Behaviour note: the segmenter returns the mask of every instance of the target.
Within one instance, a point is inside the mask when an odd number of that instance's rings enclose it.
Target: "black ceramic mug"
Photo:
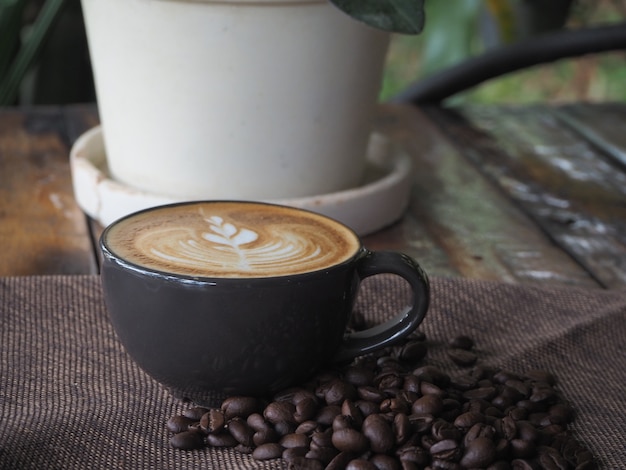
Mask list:
[[[128,353],[146,372],[178,396],[202,403],[216,392],[232,394],[266,394],[304,380],[330,361],[345,361],[393,344],[413,331],[422,321],[429,305],[429,284],[425,274],[416,262],[406,255],[394,252],[372,252],[365,249],[354,232],[336,221],[309,211],[270,204],[247,202],[207,201],[176,204],[149,209],[122,218],[105,229],[100,240],[103,261],[101,275],[107,308],[114,327]],[[345,334],[361,280],[379,273],[394,273],[407,280],[413,294],[412,304],[386,322],[364,331]]]

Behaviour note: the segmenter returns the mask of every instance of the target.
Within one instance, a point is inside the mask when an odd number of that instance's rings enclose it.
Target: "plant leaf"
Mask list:
[[[334,5],[342,11],[355,19],[375,28],[388,31],[405,34],[417,34],[421,32],[424,26],[424,0],[328,0]]]

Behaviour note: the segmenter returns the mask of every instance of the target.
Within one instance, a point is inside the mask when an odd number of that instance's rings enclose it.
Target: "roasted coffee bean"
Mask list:
[[[255,431],[252,438],[254,445],[258,446],[263,444],[275,442],[279,441],[279,436],[277,432],[272,427],[267,429],[263,429],[258,431]]]
[[[275,425],[281,422],[294,422],[294,415],[296,408],[294,404],[290,402],[282,401],[284,402],[273,402],[267,405],[263,411],[263,417],[269,422]]]
[[[509,467],[513,470],[536,470],[537,467],[536,467],[532,461],[521,459],[515,459],[511,461],[511,467]]]
[[[330,446],[328,447],[311,448],[305,455],[305,458],[319,461],[327,465],[339,452],[336,448]]]
[[[284,450],[280,444],[274,443],[268,443],[257,446],[252,453],[252,457],[257,460],[268,460],[278,458],[282,456]]]
[[[281,390],[275,393],[272,398],[272,401],[287,401],[295,404],[294,398],[297,393],[305,389],[295,386],[297,387],[293,387]]]
[[[312,400],[318,403],[316,395],[311,391],[303,388],[299,388],[293,393],[291,402],[296,405],[303,400]]]
[[[177,449],[186,450],[190,450],[202,448],[204,445],[204,439],[202,434],[196,431],[184,431],[173,435],[170,441],[171,446]]]
[[[550,372],[545,370],[537,369],[533,369],[525,372],[524,376],[534,382],[542,382],[552,386],[556,385],[556,379],[554,375]]]
[[[374,371],[370,368],[368,368],[363,365],[353,365],[346,368],[343,375],[344,379],[351,384],[357,387],[367,385],[371,383],[373,379],[374,375]]]
[[[396,445],[402,445],[407,442],[410,436],[412,431],[412,427],[408,415],[401,413],[397,413],[394,417],[392,428],[394,435]]]
[[[254,413],[249,415],[246,420],[249,426],[256,431],[261,431],[266,430],[271,428],[273,429],[271,425],[265,419],[260,413]]]
[[[369,441],[371,450],[376,453],[386,453],[392,450],[395,444],[395,436],[389,422],[380,414],[373,414],[366,417],[363,422],[361,429],[362,433]]]
[[[387,371],[377,375],[374,379],[374,385],[381,390],[397,389],[402,388],[404,379],[398,372],[394,371]]]
[[[511,470],[511,467],[507,461],[501,461],[503,460],[495,462],[487,467],[486,470]]]
[[[317,422],[313,420],[309,420],[299,424],[296,429],[295,432],[301,434],[309,434],[316,430],[320,429],[320,424]]]
[[[469,400],[476,399],[489,400],[495,396],[497,392],[496,388],[492,386],[484,386],[468,390],[463,393],[463,397]]]
[[[492,406],[500,412],[508,408],[514,404],[515,400],[511,398],[501,394],[495,397],[491,400]]]
[[[501,438],[496,441],[496,458],[499,460],[508,460],[510,456],[510,445],[509,441],[503,438]]]
[[[459,415],[454,421],[454,426],[455,426],[464,432],[466,432],[473,426],[478,423],[485,423],[485,416],[478,412],[469,411]]]
[[[228,432],[223,431],[219,433],[208,434],[206,438],[207,445],[214,447],[234,447],[240,443]]]
[[[329,428],[323,431],[318,431],[314,432],[311,436],[311,447],[328,447],[332,446],[332,440],[333,430]]]
[[[437,368],[429,365],[424,365],[412,371],[413,375],[417,376],[420,380],[429,382],[434,384],[440,387],[447,387],[450,383],[450,379],[449,375]]]
[[[295,405],[295,411],[293,416],[294,420],[298,424],[311,419],[315,416],[317,412],[318,406],[317,400],[313,397],[304,397],[298,401]]]
[[[303,447],[308,447],[310,444],[311,438],[304,434],[292,433],[284,436],[280,439],[279,443],[282,447],[286,448]]]
[[[483,423],[476,423],[467,431],[464,437],[463,442],[465,447],[467,447],[471,441],[479,437],[481,437],[489,439],[494,440],[496,435],[496,431],[494,427],[490,425]]]
[[[379,404],[377,403],[365,400],[356,400],[355,404],[363,416],[364,417],[374,413],[379,413]]]
[[[411,408],[411,402],[406,399],[399,394],[396,398],[388,398],[382,401],[379,408],[381,413],[406,413],[410,412]]]
[[[376,466],[371,462],[367,460],[363,459],[353,459],[346,465],[346,470],[377,470]]]
[[[295,458],[291,460],[288,464],[288,470],[325,470],[325,465],[321,462],[317,460],[313,459],[309,459],[304,457],[300,458]]]
[[[496,419],[493,424],[496,430],[497,434],[507,440],[511,440],[517,436],[517,422],[507,415],[501,419]]]
[[[304,458],[309,451],[309,447],[295,447],[291,448],[287,448],[283,450],[281,458],[289,462],[294,460]]]
[[[541,409],[542,404],[533,402],[528,399],[524,400],[521,400],[517,402],[516,406],[524,409],[529,413],[535,412]]]
[[[478,358],[476,354],[470,351],[464,349],[460,349],[451,349],[447,351],[448,357],[457,365],[463,367],[469,367],[475,364]]]
[[[537,385],[533,387],[530,395],[529,400],[534,403],[551,404],[555,402],[557,398],[555,390],[551,387],[547,385]]]
[[[369,445],[368,439],[358,431],[350,428],[346,428],[335,431],[332,435],[332,445],[340,451],[350,452],[357,455],[366,451]]]
[[[421,434],[429,432],[433,423],[434,419],[433,415],[426,413],[414,413],[410,415],[409,414],[408,418],[411,425],[416,432]]]
[[[288,462],[288,468],[335,470],[353,465],[380,470],[464,470],[478,468],[493,470],[528,469],[595,469],[592,453],[572,437],[567,427],[574,417],[572,407],[563,400],[555,387],[556,379],[547,371],[532,371],[522,374],[480,366],[450,375],[430,364],[416,367],[426,343],[410,339],[403,344],[358,359],[351,366],[322,372],[300,386],[277,392],[270,401],[247,397],[229,397],[219,409],[193,407],[167,421],[167,428],[177,436],[172,442],[173,447],[194,448],[205,446],[231,447],[260,459],[281,457]],[[473,345],[469,339],[454,338],[449,353],[471,357]]]
[[[431,435],[435,440],[439,441],[443,440],[450,439],[457,441],[461,440],[462,435],[461,431],[457,428],[456,424],[453,424],[442,419],[437,419],[432,423],[431,430]]]
[[[430,446],[429,451],[433,458],[436,459],[450,461],[454,461],[458,460],[461,455],[461,448],[459,444],[454,440],[450,439],[440,441],[436,442]]]
[[[294,432],[297,427],[297,426],[294,422],[290,421],[280,421],[274,424],[274,429],[279,436],[283,436]]]
[[[323,407],[319,410],[317,415],[316,415],[315,419],[319,424],[323,425],[328,426],[332,425],[333,421],[334,421],[335,417],[341,414],[341,407],[334,405],[330,405]]]
[[[189,418],[195,421],[199,421],[204,414],[209,411],[209,409],[204,407],[198,407],[200,406],[196,407],[193,407],[186,410],[182,413],[185,417]]]
[[[511,440],[510,443],[511,452],[514,458],[521,459],[531,458],[535,454],[536,450],[536,446],[533,442],[526,440],[516,438]]]
[[[222,403],[221,410],[224,414],[227,421],[237,416],[245,418],[254,413],[260,411],[261,407],[260,401],[256,397],[234,396],[225,399]]]
[[[357,393],[360,399],[379,404],[387,397],[385,393],[376,387],[369,385],[367,386],[362,386],[357,388]]]
[[[569,466],[565,458],[554,448],[545,446],[538,447],[538,460],[542,470],[567,470]]]
[[[513,397],[518,401],[524,398],[528,398],[530,395],[531,387],[526,383],[521,380],[515,379],[507,379],[504,383],[506,390],[513,390],[518,394]]]
[[[193,419],[182,415],[179,415],[172,417],[167,421],[166,426],[169,431],[175,433],[180,433],[184,431],[188,431],[191,425],[192,425],[197,421]]]
[[[256,447],[250,446],[246,446],[242,444],[239,444],[232,448],[239,453],[248,454],[252,454],[255,448]]]
[[[436,416],[443,410],[443,401],[441,397],[437,395],[424,395],[413,403],[412,408],[412,413],[417,414],[428,414]]]
[[[430,454],[423,448],[420,446],[415,445],[411,446],[404,446],[397,450],[396,454],[400,460],[402,462],[406,461],[411,462],[421,467],[427,464],[430,460]]]
[[[458,463],[447,460],[435,459],[431,462],[431,470],[465,470]]]
[[[341,414],[351,419],[355,426],[360,427],[362,423],[364,418],[363,414],[356,404],[351,400],[344,400],[341,406]]]
[[[574,415],[572,407],[566,403],[556,403],[550,407],[548,411],[551,416],[557,416],[563,419],[562,420],[561,423],[569,423]]]
[[[474,347],[474,340],[470,337],[466,335],[458,335],[452,339],[449,343],[449,347],[453,349],[458,349],[469,350]]]
[[[347,399],[352,400],[356,398],[357,394],[356,389],[353,385],[346,381],[338,380],[334,380],[326,389],[324,395],[325,402],[329,405],[340,405]]]
[[[376,363],[379,373],[394,372],[401,372],[404,368],[400,363],[397,358],[392,355],[387,354],[377,357]]]
[[[421,381],[417,376],[411,374],[404,376],[403,388],[405,391],[417,393],[421,393],[420,388]]]
[[[398,359],[406,362],[415,363],[423,359],[427,354],[428,349],[427,345],[423,340],[409,340],[402,346],[398,352]]]
[[[419,440],[420,445],[425,449],[428,450],[437,442],[431,435],[422,435]]]
[[[421,381],[420,384],[419,391],[421,395],[435,395],[439,396],[443,398],[446,394],[443,389],[432,383],[425,381]]]
[[[536,442],[539,440],[540,436],[539,430],[528,421],[517,421],[516,424],[517,432],[517,436],[521,439],[526,440],[532,442]]]
[[[350,417],[340,414],[341,415],[337,415],[333,421],[332,426],[333,431],[340,429],[349,428],[355,428],[354,423],[352,419]]]
[[[229,432],[238,442],[244,446],[249,447],[254,445],[253,437],[255,432],[247,423],[243,418],[238,417],[230,420],[227,427]]]
[[[200,427],[204,432],[209,433],[215,433],[221,431],[224,427],[226,422],[224,413],[222,411],[215,409],[210,409],[201,417],[199,423]]]
[[[496,457],[496,447],[492,439],[484,437],[478,437],[474,439],[465,447],[463,455],[460,461],[461,465],[467,468],[481,468],[486,467],[492,463]]]
[[[368,459],[374,465],[377,470],[401,470],[402,468],[400,462],[400,460],[389,455],[383,454],[375,454]]]

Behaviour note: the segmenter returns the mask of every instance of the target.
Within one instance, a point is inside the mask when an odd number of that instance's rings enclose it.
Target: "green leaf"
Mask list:
[[[424,26],[424,0],[328,0],[334,5],[342,11],[355,19],[375,28],[388,31],[405,34],[417,34],[421,32]]]
[[[455,64],[471,56],[474,52],[477,40],[477,33],[481,11],[484,2],[480,0],[466,0],[455,2],[454,7],[450,8],[450,1],[429,1],[426,6],[426,13],[428,17],[428,24],[423,34],[419,39],[422,46],[422,54],[419,72],[421,76],[426,76],[437,71]]]

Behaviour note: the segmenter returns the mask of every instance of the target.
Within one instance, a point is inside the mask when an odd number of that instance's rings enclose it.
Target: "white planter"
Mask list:
[[[254,0],[82,0],[109,168],[114,179],[138,189],[181,198],[198,199],[203,198],[264,199],[309,196],[355,187],[362,181],[371,118],[377,99],[389,34],[368,27],[342,14],[325,0]]]

